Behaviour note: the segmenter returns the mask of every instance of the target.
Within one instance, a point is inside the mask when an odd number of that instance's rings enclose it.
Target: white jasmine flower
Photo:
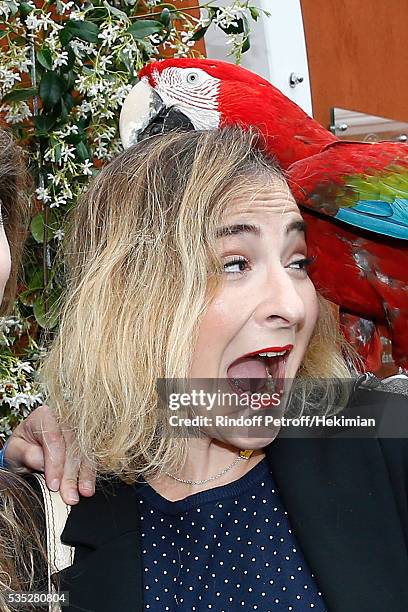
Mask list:
[[[75,158],[75,149],[73,145],[69,144],[67,144],[63,142],[61,145],[61,158],[59,164],[63,163],[62,162],[62,161],[66,162],[70,160],[74,160]]]
[[[64,237],[64,232],[61,228],[54,233],[54,239],[61,241]]]
[[[160,34],[156,33],[151,35],[147,38],[151,41],[152,44],[160,44],[161,40]]]
[[[107,159],[108,154],[108,150],[106,145],[102,143],[101,143],[96,147],[95,151],[95,155],[100,159]]]
[[[98,38],[102,40],[102,45],[105,45],[111,47],[118,37],[121,30],[121,26],[110,23],[102,29],[98,35]]]
[[[12,69],[8,68],[3,68],[0,64],[0,86],[1,98],[6,93],[13,88],[16,83],[21,81],[20,75]]]
[[[195,28],[193,29],[197,30],[208,26],[211,24],[211,20],[208,16],[204,14],[204,10],[202,7],[200,10],[200,16],[198,19],[192,16],[191,19],[195,24]]]
[[[67,181],[65,179],[63,182],[63,187],[62,191],[61,196],[62,197],[66,199],[72,199],[73,195],[72,191]],[[75,169],[75,173],[74,178],[76,177],[77,173],[76,167]]]
[[[11,13],[12,11],[12,3],[8,1],[3,1],[1,2],[0,3],[0,15],[4,15],[7,19]],[[17,12],[18,8],[17,4],[14,1],[14,11]]]
[[[26,25],[27,29],[37,32],[42,29],[47,32],[48,28],[55,29],[53,28],[61,29],[62,27],[53,20],[51,16],[51,12],[44,14],[43,12],[39,12],[36,14],[31,14],[27,16],[26,21]]]
[[[83,21],[85,18],[85,16],[83,12],[79,10],[75,10],[70,12],[69,17],[70,20],[79,20]]]
[[[233,6],[231,7],[220,7],[216,16],[213,20],[214,24],[221,27],[226,28],[230,26],[238,26],[238,20],[246,16],[247,11],[244,7],[238,6]]]
[[[97,64],[97,70],[101,72],[107,71],[109,64],[110,66],[113,62],[113,58],[110,54],[106,56],[101,56]]]
[[[62,15],[63,14],[67,11],[68,11],[74,6],[74,2],[70,1],[66,3],[60,0],[57,0],[56,3],[57,12]]]
[[[47,179],[52,185],[57,186],[59,185],[61,180],[61,176],[59,172],[55,175],[51,173],[48,173],[47,175]]]
[[[62,139],[72,134],[78,134],[79,130],[77,125],[71,125],[67,124],[62,130],[58,130],[54,132],[55,136],[56,136]]]
[[[18,374],[22,372],[30,373],[34,371],[34,369],[29,362],[25,361],[26,362],[22,361],[15,366],[11,368],[11,371]]]
[[[92,172],[93,164],[89,159],[86,159],[84,163],[82,165],[82,173],[87,176],[92,176]]]
[[[23,327],[20,321],[15,317],[0,317],[0,332],[8,334],[13,327],[17,332],[21,332],[23,328]]]
[[[58,198],[51,202],[52,203],[48,206],[52,209],[53,208],[59,208],[60,206],[64,206],[68,203],[67,202],[66,198],[62,197],[58,197]]]
[[[26,102],[19,102],[17,103],[12,103],[1,108],[7,111],[5,118],[7,122],[13,124],[18,123],[32,116],[31,110]]]
[[[61,51],[59,56],[56,57],[53,62],[53,69],[63,66],[68,64],[68,52],[64,51]]]
[[[49,192],[48,188],[40,187],[36,189],[36,195],[37,199],[42,201],[45,203],[49,202],[52,199],[49,193]]]
[[[190,40],[192,34],[191,32],[183,31],[180,34],[182,43],[186,45],[187,47],[194,46],[195,42]]]

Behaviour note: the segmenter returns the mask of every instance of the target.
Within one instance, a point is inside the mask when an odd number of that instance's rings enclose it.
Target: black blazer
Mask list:
[[[266,448],[266,455],[298,541],[314,575],[330,612],[408,612],[408,440],[404,438],[349,439],[347,430],[326,439],[290,439],[280,436]],[[139,512],[134,487],[113,480],[109,491],[100,487],[94,497],[82,499],[71,511],[62,535],[62,541],[76,547],[74,564],[59,573],[61,590],[70,592],[70,604],[66,611],[119,612],[143,612],[143,575]],[[408,397],[359,388],[355,395],[355,404],[384,420],[378,430],[388,429],[383,412],[389,416],[394,408],[399,409],[403,419],[408,410]],[[399,435],[408,434],[407,420],[404,431]]]

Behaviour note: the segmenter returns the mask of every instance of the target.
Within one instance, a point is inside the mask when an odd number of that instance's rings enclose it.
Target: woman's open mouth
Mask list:
[[[243,356],[234,361],[227,369],[227,375],[230,386],[239,396],[256,394],[282,395],[285,381],[286,365],[290,350],[293,348],[293,345],[285,345],[287,346],[262,349]],[[276,401],[266,398],[262,400],[262,406],[267,407],[271,405],[276,405]]]

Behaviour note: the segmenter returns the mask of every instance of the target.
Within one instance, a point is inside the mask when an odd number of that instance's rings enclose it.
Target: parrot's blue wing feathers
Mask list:
[[[398,239],[408,240],[408,199],[397,198],[391,203],[379,200],[360,200],[353,208],[339,208],[335,218],[354,226]]]

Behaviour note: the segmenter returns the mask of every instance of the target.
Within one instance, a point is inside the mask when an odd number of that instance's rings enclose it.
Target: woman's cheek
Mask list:
[[[306,318],[304,328],[304,337],[306,342],[309,342],[315,328],[319,316],[320,310],[320,306],[317,294],[313,284],[310,282],[310,289],[304,297],[305,298],[305,302]]]
[[[236,304],[234,309],[225,296],[220,296],[215,298],[209,307],[205,317],[205,325],[209,331],[221,328],[226,329],[233,316],[232,314],[236,308]]]
[[[11,262],[9,245],[5,233],[4,229],[1,225],[0,230],[0,301],[2,300],[5,286],[9,277],[11,269]]]

